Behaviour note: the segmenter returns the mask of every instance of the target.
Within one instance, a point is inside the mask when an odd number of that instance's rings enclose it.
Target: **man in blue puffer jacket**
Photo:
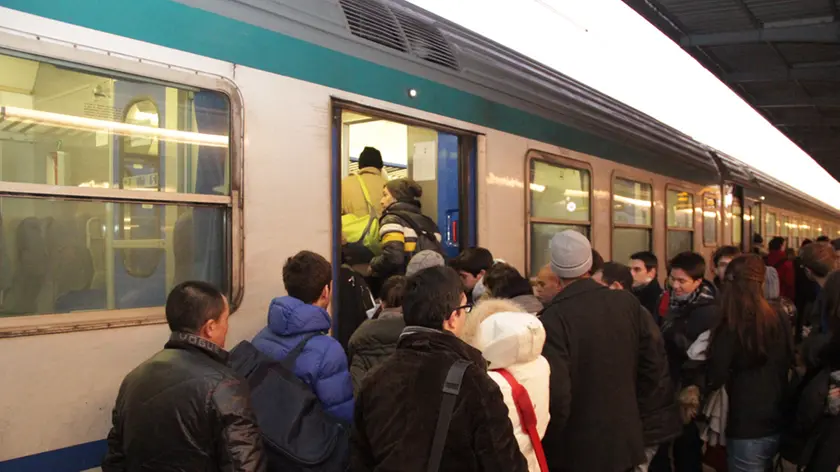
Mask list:
[[[255,336],[252,343],[260,351],[276,360],[280,361],[309,334],[317,333],[306,344],[295,363],[294,370],[296,376],[311,387],[326,411],[340,420],[348,423],[352,422],[354,406],[352,383],[345,352],[337,340],[329,336],[331,318],[327,310],[331,299],[332,269],[329,262],[321,256],[309,251],[303,251],[289,258],[283,268],[283,280],[288,296],[276,298],[271,302],[268,313],[268,325]]]

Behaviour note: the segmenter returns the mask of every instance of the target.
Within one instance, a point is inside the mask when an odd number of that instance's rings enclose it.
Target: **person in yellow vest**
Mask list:
[[[342,214],[352,214],[360,217],[370,214],[361,183],[365,185],[377,218],[382,215],[382,208],[379,198],[386,181],[382,174],[383,160],[380,151],[373,147],[365,147],[359,156],[358,165],[359,169],[358,174],[362,181],[355,175],[351,175],[343,179],[341,189]]]

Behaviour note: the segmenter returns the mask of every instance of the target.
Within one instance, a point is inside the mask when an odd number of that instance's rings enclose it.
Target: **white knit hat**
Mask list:
[[[565,279],[571,279],[579,277],[583,275],[591,269],[593,261],[592,258],[592,249],[589,240],[582,234],[573,230],[566,230],[554,235],[549,244],[550,258],[550,266],[553,272],[559,277]]]

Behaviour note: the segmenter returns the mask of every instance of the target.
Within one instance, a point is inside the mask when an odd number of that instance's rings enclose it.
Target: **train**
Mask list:
[[[0,470],[77,471],[97,468],[104,453],[116,392],[125,373],[163,347],[168,335],[163,308],[167,291],[182,280],[203,279],[223,288],[233,307],[228,345],[250,338],[265,325],[268,302],[284,293],[280,270],[286,258],[305,248],[340,262],[340,185],[358,166],[359,151],[369,145],[381,150],[389,178],[411,177],[423,187],[423,211],[437,222],[448,254],[479,244],[522,271],[533,275],[547,260],[547,241],[558,230],[573,229],[586,234],[606,260],[626,261],[636,251],[653,250],[662,261],[686,249],[709,256],[717,246],[733,244],[750,250],[754,234],[785,237],[792,248],[819,235],[840,236],[840,211],[678,131],[542,64],[402,0],[73,0],[0,0],[0,359]]]

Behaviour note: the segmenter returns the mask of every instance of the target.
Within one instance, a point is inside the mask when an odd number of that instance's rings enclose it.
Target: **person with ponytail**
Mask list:
[[[762,472],[768,470],[777,451],[783,418],[782,406],[788,381],[788,373],[793,361],[791,325],[764,298],[765,265],[761,257],[752,253],[735,257],[726,268],[722,288],[720,321],[712,331],[708,359],[706,392],[711,392],[725,386],[730,401],[725,433],[729,470],[733,472]]]

